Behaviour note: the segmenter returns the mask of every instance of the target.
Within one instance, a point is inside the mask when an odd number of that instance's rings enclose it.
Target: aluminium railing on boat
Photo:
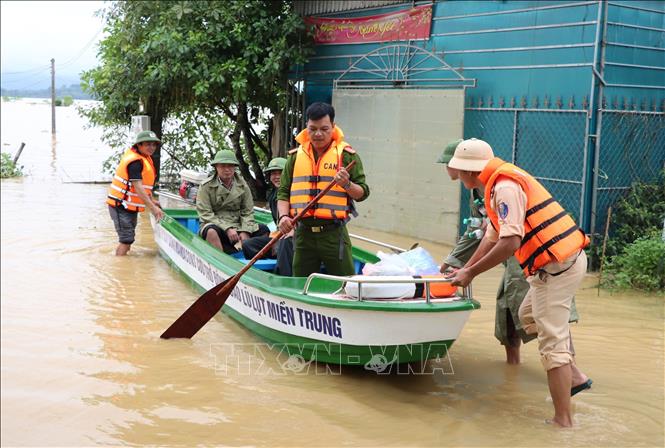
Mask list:
[[[382,279],[381,276],[367,276],[361,279],[352,277],[340,276],[318,273],[313,273],[308,276],[303,289],[303,294],[307,294],[310,286],[313,280],[318,278],[343,282],[352,282],[358,284],[358,301],[363,301],[362,288],[362,284],[367,283],[389,284],[400,283],[424,283],[425,295],[426,301],[429,305],[431,302],[430,283],[449,283],[452,279],[444,278],[416,278],[394,279]],[[470,283],[469,285],[463,288],[463,296],[458,296],[463,300],[472,300],[472,287]]]

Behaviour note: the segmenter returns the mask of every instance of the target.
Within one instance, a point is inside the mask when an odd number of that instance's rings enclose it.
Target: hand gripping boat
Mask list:
[[[434,290],[440,290],[446,280],[441,278],[429,278],[361,276],[339,277],[316,272],[307,278],[277,276],[271,273],[275,260],[266,259],[258,261],[241,279],[221,310],[258,336],[292,355],[300,356],[304,359],[344,365],[365,365],[380,355],[397,363],[417,362],[445,356],[448,349],[457,338],[473,310],[481,306],[470,297],[470,288],[465,288],[463,296],[435,297]],[[158,223],[152,218],[155,239],[161,254],[201,290],[208,290],[238,272],[246,261],[219,251],[197,235],[199,223],[197,211],[189,209],[165,209],[165,218]],[[379,259],[371,252],[353,246],[353,254],[357,273],[367,263],[375,263]],[[257,222],[268,224],[272,222],[270,214],[257,208],[255,215]],[[422,297],[414,297],[416,288]]]

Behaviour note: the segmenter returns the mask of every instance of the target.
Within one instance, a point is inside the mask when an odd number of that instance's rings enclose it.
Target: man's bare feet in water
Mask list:
[[[520,347],[519,343],[515,346],[511,346],[505,345],[506,356],[506,362],[511,365],[516,365],[520,363]]]

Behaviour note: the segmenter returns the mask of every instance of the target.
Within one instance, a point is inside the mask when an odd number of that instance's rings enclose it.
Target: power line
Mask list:
[[[31,84],[27,86],[22,86],[18,88],[6,87],[2,87],[8,90],[28,90],[31,88],[40,84],[48,83],[48,79],[44,80],[40,80]],[[49,89],[48,85],[41,90],[47,90]]]
[[[14,84],[27,81],[41,77],[43,77],[48,76],[46,72],[51,70],[49,66],[49,70],[32,74],[31,75],[15,79],[5,80],[3,75],[2,84]]]
[[[50,69],[50,65],[46,65],[46,66],[37,67],[30,69],[20,71],[8,72],[2,72],[3,75],[15,75],[28,73],[32,72],[49,70]]]
[[[88,49],[94,42],[99,35],[104,29],[105,25],[103,25],[84,46],[80,49],[76,55],[63,63],[57,65],[58,68],[62,68],[72,64],[80,58]],[[49,65],[41,66],[29,69],[17,71],[9,72],[2,72],[2,76],[8,75],[12,76],[15,75],[19,75],[31,73],[37,75],[48,72],[50,69],[50,63]]]
[[[71,64],[80,58],[94,42],[99,35],[102,31],[103,31],[104,27],[103,25],[95,34],[78,53],[77,55],[61,64],[58,64],[58,68],[61,68]]]

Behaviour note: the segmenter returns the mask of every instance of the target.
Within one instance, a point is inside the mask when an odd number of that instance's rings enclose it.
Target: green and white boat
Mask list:
[[[307,360],[346,365],[366,365],[379,359],[393,363],[407,363],[445,357],[449,348],[458,337],[472,310],[480,308],[479,303],[470,297],[470,288],[465,288],[462,296],[435,298],[429,294],[433,283],[442,283],[441,279],[385,278],[373,276],[338,277],[316,273],[307,278],[285,277],[272,274],[275,261],[267,259],[258,261],[241,279],[221,310],[258,336],[292,355],[296,354]],[[197,235],[199,223],[197,212],[192,209],[165,209],[165,218],[158,223],[152,220],[155,240],[162,255],[202,291],[209,289],[238,272],[247,261],[226,254],[213,247]],[[388,289],[408,283],[421,285],[425,298],[363,298],[363,287],[367,292],[374,284]],[[358,273],[365,263],[376,263],[379,259],[375,254],[354,246],[353,253]],[[257,222],[268,224],[272,222],[268,212],[257,209],[255,213]],[[354,284],[356,294],[352,296],[345,292],[344,284]]]

